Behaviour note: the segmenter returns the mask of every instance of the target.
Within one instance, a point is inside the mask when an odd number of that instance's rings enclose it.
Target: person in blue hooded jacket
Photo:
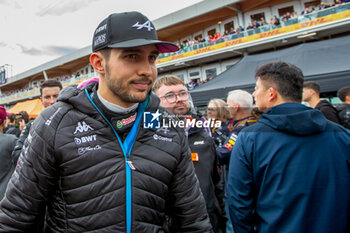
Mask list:
[[[257,80],[254,95],[257,107],[265,112],[254,125],[247,127],[241,131],[231,154],[228,183],[229,214],[234,226],[235,233],[248,232],[277,233],[313,233],[350,232],[350,131],[326,119],[321,112],[300,104],[302,98],[303,78],[302,71],[294,65],[282,62],[274,62],[261,66],[255,73]]]

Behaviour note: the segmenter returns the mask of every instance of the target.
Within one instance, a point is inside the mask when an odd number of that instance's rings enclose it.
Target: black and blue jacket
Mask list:
[[[81,90],[74,86],[70,86],[62,90],[56,104],[45,109],[34,122],[19,158],[16,170],[9,183],[6,198],[0,203],[0,232],[10,232],[14,231],[31,232],[37,217],[47,209],[46,225],[48,232],[154,232],[210,232],[211,228],[206,210],[204,198],[201,193],[198,180],[195,175],[187,141],[183,130],[179,128],[171,128],[165,130],[143,128],[143,112],[159,110],[162,114],[165,110],[159,107],[159,98],[152,94],[145,102],[140,104],[134,125],[125,139],[121,139],[108,119],[103,115],[103,111],[97,107],[92,98],[97,83],[86,86]],[[170,217],[172,224],[169,229],[166,222]]]

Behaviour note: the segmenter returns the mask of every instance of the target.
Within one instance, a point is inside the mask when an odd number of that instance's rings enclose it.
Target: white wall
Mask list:
[[[301,5],[300,1],[291,1],[289,2],[288,2],[276,5],[271,7],[272,14],[272,18],[275,14],[278,18],[279,16],[278,9],[279,9],[292,6],[294,7],[294,11],[296,11],[300,16],[300,12],[304,9],[301,9]],[[291,12],[290,12],[291,14],[293,13]]]

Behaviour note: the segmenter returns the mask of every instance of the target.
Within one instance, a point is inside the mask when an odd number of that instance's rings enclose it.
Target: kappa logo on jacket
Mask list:
[[[77,126],[74,133],[75,135],[78,132],[82,133],[83,132],[93,131],[94,129],[84,121],[82,122],[78,122]]]

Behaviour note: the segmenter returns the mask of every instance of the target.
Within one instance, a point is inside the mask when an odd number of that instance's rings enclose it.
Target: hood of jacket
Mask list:
[[[327,124],[327,120],[320,111],[311,108],[297,103],[285,103],[273,107],[268,110],[259,118],[259,122],[272,128],[278,130],[286,132],[291,134],[302,135],[308,135],[318,133],[326,130]]]

